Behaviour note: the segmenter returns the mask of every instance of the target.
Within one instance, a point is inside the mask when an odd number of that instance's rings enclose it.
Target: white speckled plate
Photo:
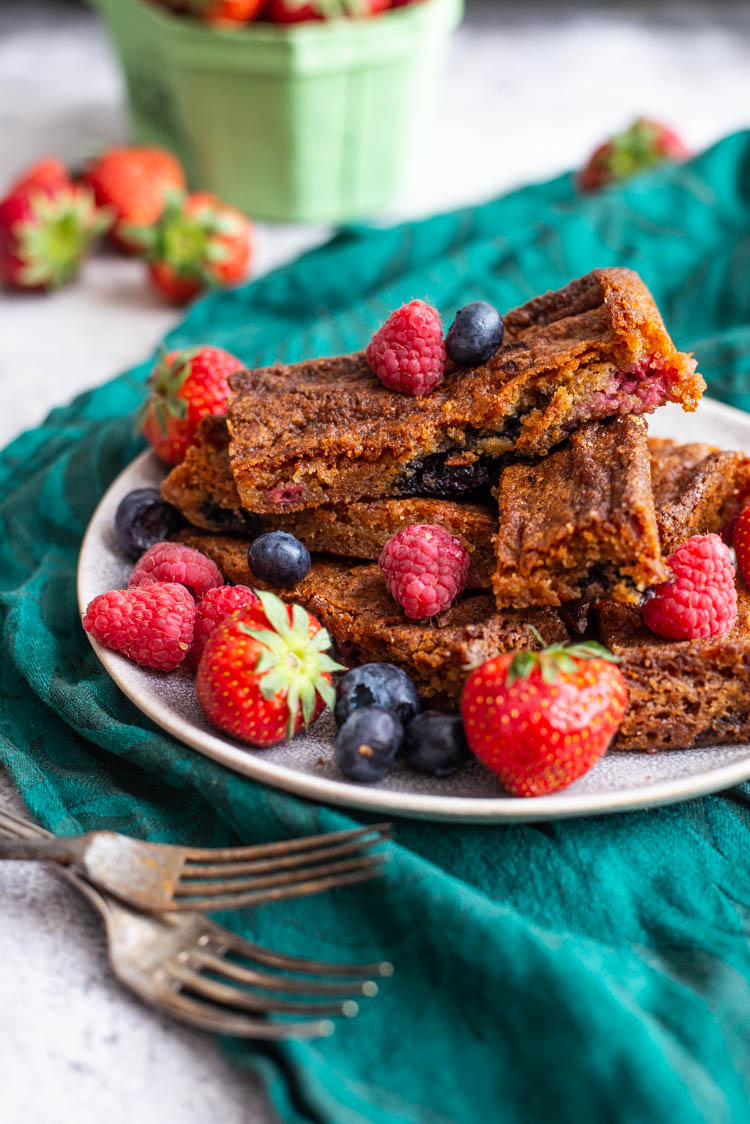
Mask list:
[[[118,686],[150,719],[193,750],[264,783],[319,801],[388,814],[430,819],[475,822],[529,821],[628,810],[669,803],[726,788],[750,777],[750,745],[736,745],[704,750],[671,751],[656,755],[616,753],[606,756],[585,776],[560,793],[528,800],[505,795],[493,775],[477,763],[471,763],[452,777],[444,780],[418,774],[402,764],[376,786],[359,786],[340,776],[330,753],[335,725],[329,712],[309,732],[281,745],[257,752],[219,735],[206,721],[196,701],[191,674],[181,669],[168,676],[138,668],[123,657],[92,643],[99,659]],[[81,612],[97,593],[126,585],[130,567],[119,551],[112,525],[119,499],[135,487],[157,485],[164,473],[153,454],[143,453],[114,481],[95,511],[81,547],[78,574],[78,595]],[[650,423],[651,434],[687,441],[701,440],[750,453],[750,415],[706,399],[694,416],[669,406],[658,411]]]

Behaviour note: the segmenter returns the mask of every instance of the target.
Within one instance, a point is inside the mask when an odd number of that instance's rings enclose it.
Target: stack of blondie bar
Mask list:
[[[601,269],[506,314],[504,343],[486,364],[470,369],[448,364],[445,378],[431,394],[412,397],[389,390],[374,376],[363,353],[234,374],[228,415],[203,419],[196,443],[163,483],[163,494],[193,525],[179,536],[213,558],[230,581],[263,586],[248,566],[248,540],[267,530],[286,530],[307,544],[314,560],[308,575],[280,595],[305,606],[330,630],[343,662],[390,661],[410,673],[425,701],[455,706],[470,667],[504,651],[583,636],[597,638],[621,658],[630,704],[613,749],[646,750],[726,743],[750,739],[750,597],[738,576],[738,616],[732,632],[720,639],[673,641],[655,636],[642,623],[639,605],[649,588],[669,578],[666,556],[694,534],[724,531],[750,496],[750,457],[705,446],[648,438],[645,416],[669,400],[695,410],[705,386],[691,357],[675,349],[647,287],[628,269]],[[392,534],[413,523],[439,524],[464,541],[471,562],[466,590],[447,610],[428,620],[410,621],[388,592],[376,559]]]

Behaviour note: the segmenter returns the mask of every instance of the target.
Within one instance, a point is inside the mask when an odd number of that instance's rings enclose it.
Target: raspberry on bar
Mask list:
[[[637,608],[606,601],[597,611],[600,640],[618,657],[628,688],[628,706],[618,735],[611,749],[647,751],[750,742],[750,593],[742,581],[737,581],[737,615],[733,628],[726,636],[691,640],[672,640],[658,637],[646,627]]]
[[[395,393],[378,381],[363,353],[237,373],[229,379],[233,394],[228,411],[231,466],[242,507],[255,514],[277,513],[357,500],[422,495],[453,499],[493,483],[507,459],[544,455],[587,422],[612,416],[647,413],[670,400],[695,410],[705,385],[691,356],[676,351],[651,296],[636,274],[626,269],[602,269],[536,299],[504,316],[504,342],[486,364],[473,368],[447,366],[444,380],[429,394],[414,396]]]
[[[284,530],[294,534],[312,551],[376,561],[389,538],[405,527],[417,523],[437,524],[462,540],[469,554],[470,566],[467,584],[469,588],[489,589],[494,563],[491,540],[496,524],[494,513],[481,504],[422,497],[361,501],[350,504],[329,505],[300,512],[261,516],[252,515],[243,509],[232,477],[229,456],[229,438],[225,417],[211,416],[201,421],[195,444],[189,448],[185,460],[171,471],[162,484],[162,495],[194,526],[210,531],[254,537],[270,530]]]
[[[498,608],[559,605],[578,600],[589,601],[609,595],[620,601],[637,603],[647,588],[670,577],[662,558],[651,486],[649,457],[645,419],[625,416],[606,422],[592,422],[574,433],[567,444],[535,464],[512,464],[502,471],[498,486],[498,530],[494,541],[497,565],[492,581]]]
[[[284,600],[300,604],[317,617],[335,640],[339,658],[346,663],[388,662],[399,666],[410,675],[423,698],[439,703],[456,703],[471,667],[503,652],[540,646],[527,625],[534,625],[546,644],[568,641],[568,634],[560,613],[548,607],[517,612],[498,612],[489,593],[465,594],[461,600],[429,620],[409,620],[387,590],[379,565],[342,560],[314,560],[308,575],[292,588],[275,592]],[[229,581],[262,587],[247,566],[247,541],[238,538],[182,531],[179,539],[212,557]]]

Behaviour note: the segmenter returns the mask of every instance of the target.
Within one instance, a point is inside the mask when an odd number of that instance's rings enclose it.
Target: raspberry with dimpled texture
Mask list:
[[[414,300],[393,312],[372,338],[366,350],[367,361],[381,382],[391,390],[414,396],[429,394],[442,380],[447,359],[440,318],[436,309],[421,300]]]
[[[642,608],[642,617],[647,627],[658,635],[670,639],[693,639],[722,636],[730,631],[736,618],[737,599],[734,581],[735,574],[729,549],[717,534],[695,535],[675,550],[665,561],[674,575],[671,581],[655,586]]]
[[[223,576],[213,560],[195,549],[178,543],[168,542],[159,542],[147,550],[137,562],[129,581],[129,587],[137,587],[147,582],[161,582],[178,583],[189,588],[197,599],[201,599],[210,589],[224,584]]]
[[[387,587],[392,596],[400,603],[408,617],[414,619],[427,618],[448,608],[465,586],[469,565],[468,553],[461,539],[448,533],[442,526],[426,524],[413,524],[399,531],[386,542],[379,559],[379,565],[384,574]]]
[[[216,627],[228,614],[240,609],[256,607],[262,611],[260,600],[252,589],[243,585],[222,585],[210,589],[197,605],[193,645],[189,654],[189,662],[196,668],[208,640]]]
[[[140,665],[162,671],[172,671],[183,662],[192,645],[196,610],[194,601],[188,590],[181,584],[150,582],[140,587],[106,592],[93,599],[88,606],[82,622],[85,630],[101,645],[119,652]]]

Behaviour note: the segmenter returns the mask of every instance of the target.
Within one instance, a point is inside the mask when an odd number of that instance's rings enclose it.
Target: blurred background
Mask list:
[[[355,217],[383,223],[481,201],[521,184],[581,166],[597,143],[642,113],[673,126],[691,150],[699,150],[727,132],[746,126],[750,104],[750,4],[687,0],[676,3],[503,2],[499,0],[468,0],[461,26],[452,35],[450,27],[460,13],[460,0],[429,0],[411,9],[443,4],[439,26],[411,23],[394,48],[402,68],[429,54],[430,72],[397,92],[407,101],[386,113],[385,157],[374,154],[374,162],[404,164],[402,183],[383,204]],[[243,32],[218,32],[135,0],[96,0],[97,12],[73,0],[0,0],[0,190],[37,157],[53,152],[76,168],[103,148],[129,137],[125,85],[114,42],[143,64],[143,49],[132,37],[132,13],[137,9],[178,26],[175,47],[188,70],[199,34],[234,39]],[[4,345],[0,359],[0,441],[39,421],[48,408],[144,357],[179,315],[145,284],[139,262],[108,252],[89,261],[77,283],[44,297],[6,292],[0,297]],[[305,174],[327,160],[326,138],[342,129],[341,106],[350,106],[348,133],[340,140],[345,165],[361,157],[384,115],[378,103],[395,83],[380,79],[351,123],[354,84],[332,86],[312,151],[288,157],[302,162],[302,188],[292,185],[279,205],[304,210]],[[330,235],[330,222],[273,223],[258,222],[251,271],[256,276]],[[243,97],[262,99],[254,118],[269,118],[268,77],[217,94],[196,78],[196,63],[182,85],[201,107],[221,95],[244,114]],[[148,58],[134,79],[138,114],[164,125],[164,98],[148,85],[178,65]],[[349,71],[366,70],[368,42],[384,38],[378,24],[415,13],[405,9],[360,22]],[[311,129],[299,116],[311,86],[303,83],[284,107],[286,128]],[[248,137],[235,140],[251,173],[263,176],[269,152],[248,150]],[[306,49],[273,64],[283,74],[319,65],[303,58]],[[203,175],[211,179],[216,129],[204,128]],[[210,70],[238,67],[236,52],[198,60]],[[163,27],[137,26],[137,35],[164,43]],[[49,340],[55,339],[55,377],[50,377]],[[408,94],[424,103],[417,116]],[[393,143],[389,149],[388,119],[393,117]]]
[[[0,194],[33,161],[52,152],[73,169],[131,136],[122,60],[130,69],[131,95],[140,125],[163,139],[172,126],[195,187],[234,190],[252,182],[258,204],[246,206],[255,228],[250,273],[255,277],[327,238],[342,221],[386,223],[487,200],[514,187],[582,167],[601,140],[643,115],[672,126],[692,152],[747,124],[750,113],[750,4],[688,0],[672,3],[468,0],[460,25],[461,0],[431,0],[330,32],[346,56],[348,77],[313,95],[309,75],[325,73],[328,30],[297,25],[286,44],[272,27],[258,26],[251,67],[236,39],[243,31],[214,31],[136,0],[96,0],[94,9],[72,0],[0,0]],[[53,1124],[72,1115],[37,1116],[32,1084],[74,1091],[77,1124],[124,1120],[123,1105],[137,1102],[141,1124],[161,1120],[160,1090],[172,1097],[169,1124],[271,1120],[249,1077],[230,1068],[204,1036],[166,1023],[121,992],[107,974],[100,929],[43,870],[8,869],[0,929],[6,1006],[15,1012],[13,1028],[0,1024],[5,1090],[18,1119]],[[143,359],[183,314],[147,283],[142,262],[106,247],[86,264],[77,282],[48,294],[0,290],[0,444],[41,420],[49,409]],[[34,967],[55,962],[54,988],[42,989]],[[226,98],[223,128],[202,119],[222,98]],[[311,196],[313,179],[337,172],[337,185]],[[323,116],[311,124],[313,102]],[[68,934],[61,957],[59,932]]]

